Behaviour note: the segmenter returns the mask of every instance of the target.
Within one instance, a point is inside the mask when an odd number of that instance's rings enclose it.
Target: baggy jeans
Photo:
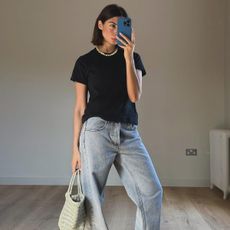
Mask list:
[[[87,215],[85,229],[94,230],[108,230],[108,226],[104,218],[102,210],[102,205],[104,201],[104,189],[112,164],[114,164],[127,193],[130,198],[135,204],[137,208],[136,213],[135,226],[135,230],[160,230],[161,207],[162,203],[163,189],[160,182],[149,154],[143,143],[135,124],[107,121],[98,116],[94,116],[87,119],[84,123],[80,132],[79,143],[79,150],[81,158],[81,176],[82,190],[85,196],[85,206]]]

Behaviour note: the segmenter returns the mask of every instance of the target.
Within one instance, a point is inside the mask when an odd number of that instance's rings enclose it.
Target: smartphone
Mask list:
[[[131,22],[131,18],[127,17],[119,17],[118,20],[117,27],[118,25],[117,36],[125,41],[123,37],[119,34],[120,32],[130,39],[131,41],[132,27]],[[117,38],[116,41],[118,45],[123,45]]]

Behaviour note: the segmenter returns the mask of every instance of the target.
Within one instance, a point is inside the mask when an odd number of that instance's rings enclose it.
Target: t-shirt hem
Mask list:
[[[138,125],[138,120],[131,120],[128,118],[114,118],[108,117],[104,115],[94,114],[96,115],[88,115],[90,116],[83,115],[82,119],[82,123],[83,123],[87,120],[92,117],[100,117],[105,120],[113,122],[126,123],[131,124]]]

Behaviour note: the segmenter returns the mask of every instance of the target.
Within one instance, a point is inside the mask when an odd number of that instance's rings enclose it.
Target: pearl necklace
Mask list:
[[[118,49],[117,47],[115,50],[116,51],[112,51],[114,52],[107,54],[102,52],[102,50],[101,52],[97,46],[96,45],[96,50],[101,54],[105,56],[111,56],[117,53]]]

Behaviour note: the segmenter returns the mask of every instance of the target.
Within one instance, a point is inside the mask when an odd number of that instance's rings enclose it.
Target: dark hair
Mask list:
[[[98,27],[98,21],[101,20],[104,25],[104,23],[105,21],[111,18],[118,16],[128,17],[128,15],[124,8],[121,7],[116,4],[110,4],[104,7],[99,15],[96,20],[94,28],[93,35],[91,42],[92,43],[95,45],[102,45],[103,43],[103,37],[102,32]]]

